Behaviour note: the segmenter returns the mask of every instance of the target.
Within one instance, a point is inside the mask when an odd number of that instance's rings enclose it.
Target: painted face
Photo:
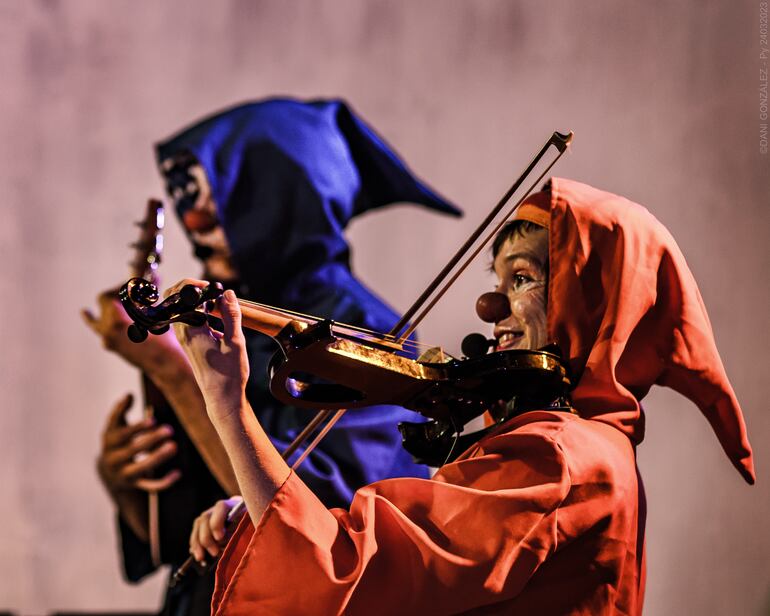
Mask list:
[[[167,180],[167,189],[177,208],[183,210],[182,221],[195,246],[195,254],[203,262],[204,268],[203,276],[207,279],[211,279],[223,282],[234,281],[238,276],[231,259],[231,254],[225,234],[216,214],[216,206],[211,193],[211,189],[204,168],[189,155],[182,155],[163,161],[161,169]]]
[[[512,314],[495,323],[494,334],[497,343],[496,350],[523,349],[537,349],[547,345],[546,302],[548,255],[548,231],[542,227],[526,231],[521,235],[517,232],[505,241],[494,260],[493,269],[499,281],[495,291],[508,297]]]

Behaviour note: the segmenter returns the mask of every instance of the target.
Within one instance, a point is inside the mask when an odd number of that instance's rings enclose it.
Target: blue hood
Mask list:
[[[251,295],[263,301],[287,301],[293,290],[286,280],[299,281],[314,277],[326,264],[341,263],[347,266],[349,248],[343,232],[349,221],[363,212],[398,202],[416,203],[443,213],[459,216],[461,212],[415,177],[387,144],[340,100],[304,102],[288,99],[270,99],[240,105],[204,119],[157,146],[158,162],[186,151],[192,153],[205,170],[221,222],[241,280]],[[188,205],[182,205],[177,214],[182,215]]]

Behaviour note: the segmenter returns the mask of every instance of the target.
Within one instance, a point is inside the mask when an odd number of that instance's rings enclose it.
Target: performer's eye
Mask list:
[[[518,273],[520,274],[514,274],[512,278],[513,286],[512,284],[514,290],[519,290],[527,284],[534,281],[534,279],[526,275]]]

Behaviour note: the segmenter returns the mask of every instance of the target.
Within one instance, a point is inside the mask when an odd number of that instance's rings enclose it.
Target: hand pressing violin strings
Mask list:
[[[209,414],[220,411],[226,414],[240,408],[245,401],[245,389],[250,372],[247,354],[246,341],[241,328],[241,313],[237,298],[232,290],[227,290],[217,301],[223,327],[223,332],[216,331],[207,324],[198,327],[174,323],[174,331],[181,346],[191,363],[194,375],[204,397]],[[201,280],[185,279],[166,291],[165,297],[177,292],[186,285],[192,285],[204,289],[209,283]]]
[[[260,425],[245,395],[245,388],[250,373],[244,336],[241,328],[242,318],[240,305],[233,291],[228,290],[215,301],[223,326],[223,332],[214,331],[208,324],[192,326],[175,323],[174,330],[181,346],[188,357],[195,377],[205,401],[208,414],[230,459],[242,495],[252,520],[256,524],[280,487],[288,477],[290,470]],[[166,291],[165,296],[177,293],[187,284],[203,289],[208,286],[207,281],[184,279]]]

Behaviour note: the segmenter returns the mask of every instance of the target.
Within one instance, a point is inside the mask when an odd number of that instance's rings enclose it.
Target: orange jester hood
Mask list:
[[[624,198],[569,180],[552,178],[550,193],[538,193],[529,198],[517,216],[549,227],[550,278],[548,296],[548,338],[557,343],[568,359],[577,383],[571,399],[581,416],[613,425],[638,444],[644,437],[644,421],[639,402],[654,384],[670,387],[694,402],[709,421],[726,454],[748,483],[755,483],[752,454],[742,413],[721,361],[700,292],[682,254],[672,236],[645,208]]]

